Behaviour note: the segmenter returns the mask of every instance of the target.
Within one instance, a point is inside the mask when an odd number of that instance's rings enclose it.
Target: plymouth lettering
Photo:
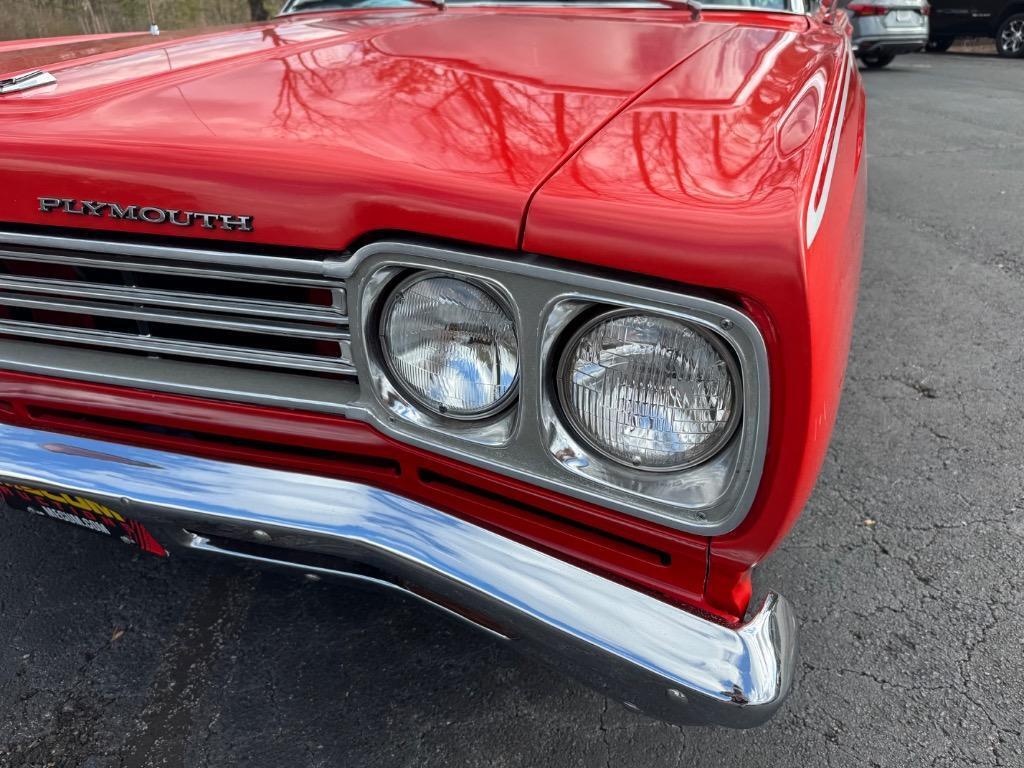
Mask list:
[[[118,220],[143,222],[153,224],[170,224],[181,227],[199,226],[209,230],[218,229],[232,231],[249,232],[253,231],[253,216],[180,210],[134,204],[126,205],[120,203],[53,197],[38,197],[39,210],[44,213],[59,213],[82,216],[103,217]]]

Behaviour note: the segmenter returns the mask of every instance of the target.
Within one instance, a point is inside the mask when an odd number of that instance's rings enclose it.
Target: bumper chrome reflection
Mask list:
[[[374,582],[414,594],[506,638],[515,647],[571,673],[588,684],[652,716],[674,723],[751,727],[768,720],[789,692],[795,660],[795,621],[787,601],[770,594],[754,617],[739,629],[727,628],[432,508],[379,489],[355,483],[222,462],[0,425],[0,479],[58,490],[70,490],[108,504],[151,526],[164,545],[238,557]],[[221,547],[219,541],[273,543],[274,552],[295,553],[295,559]]]

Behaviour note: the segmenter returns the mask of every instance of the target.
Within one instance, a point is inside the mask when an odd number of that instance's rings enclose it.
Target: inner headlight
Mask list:
[[[398,284],[387,299],[380,318],[380,339],[384,359],[396,382],[417,404],[435,413],[458,418],[482,417],[501,409],[515,394],[519,377],[519,353],[514,321],[506,302],[487,284],[440,273],[416,273]]]
[[[707,460],[723,447],[735,429],[740,413],[739,376],[732,354],[716,336],[681,320],[629,310],[616,310],[603,314],[585,325],[568,341],[560,365],[557,382],[562,407],[569,421],[584,442],[608,458],[635,468],[654,471],[680,470]]]

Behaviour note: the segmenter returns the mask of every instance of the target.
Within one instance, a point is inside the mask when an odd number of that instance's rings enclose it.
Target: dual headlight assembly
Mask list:
[[[550,351],[558,357],[545,367],[552,373],[542,390],[550,394],[555,412],[569,431],[592,452],[592,461],[610,463],[638,473],[670,473],[689,469],[709,461],[723,450],[736,430],[742,411],[742,383],[736,359],[720,335],[695,323],[642,310],[596,304],[581,312],[559,334]],[[463,422],[496,418],[516,403],[523,377],[538,373],[523,370],[523,355],[511,300],[485,281],[425,269],[401,276],[383,296],[377,323],[380,357],[393,384],[410,401],[437,418]]]
[[[767,351],[756,323],[736,306],[710,296],[686,292],[636,276],[632,280],[538,256],[507,257],[414,243],[378,242],[361,248],[352,259],[338,264],[354,314],[352,351],[362,395],[357,407],[346,410],[352,418],[363,419],[405,443],[609,509],[707,536],[733,530],[747,514],[758,488],[766,449],[769,403]]]

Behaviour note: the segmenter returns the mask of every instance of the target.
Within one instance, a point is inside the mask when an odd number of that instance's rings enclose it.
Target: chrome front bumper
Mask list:
[[[679,724],[711,724],[742,728],[755,726],[769,719],[789,692],[795,663],[796,635],[794,615],[784,598],[771,593],[751,620],[738,629],[727,628],[435,509],[376,488],[350,482],[246,466],[8,426],[0,424],[0,480],[85,495],[149,526],[166,547],[234,556],[319,574],[352,578],[412,594],[500,636],[516,648],[572,674],[594,688],[656,718]]]

